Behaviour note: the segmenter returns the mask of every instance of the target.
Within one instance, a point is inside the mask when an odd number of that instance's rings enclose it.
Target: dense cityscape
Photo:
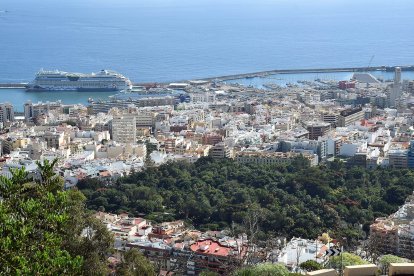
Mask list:
[[[102,265],[117,274],[124,263],[121,253],[137,249],[148,259],[149,271],[139,275],[228,275],[284,275],[326,268],[321,275],[335,275],[336,271],[345,275],[357,275],[359,269],[376,273],[412,269],[410,265],[399,267],[388,263],[403,263],[414,259],[414,175],[410,169],[414,168],[414,149],[412,111],[414,81],[402,79],[402,68],[395,67],[394,80],[379,80],[368,72],[355,72],[349,81],[324,80],[300,81],[283,86],[270,82],[259,88],[217,79],[164,84],[150,83],[130,86],[106,101],[91,99],[88,105],[53,102],[24,102],[22,113],[17,112],[12,104],[4,103],[0,105],[1,135],[1,178],[15,180],[19,171],[29,179],[41,182],[44,173],[40,163],[54,164],[52,170],[61,178],[66,191],[81,191],[92,214],[112,236],[113,253],[105,253]],[[30,89],[45,89],[31,84]]]
[[[196,0],[62,0],[1,0],[0,9],[0,275],[169,276],[383,276],[414,275],[414,52],[412,0]]]

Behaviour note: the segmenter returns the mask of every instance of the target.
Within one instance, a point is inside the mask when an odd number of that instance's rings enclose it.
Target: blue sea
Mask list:
[[[342,67],[355,66],[367,66],[373,56],[371,65],[395,65],[414,64],[414,15],[414,1],[408,0],[191,0],[1,0],[0,8],[0,82],[28,82],[40,68],[80,72],[94,72],[104,68],[118,71],[136,82],[164,82],[275,69]],[[4,93],[0,91],[0,102]]]

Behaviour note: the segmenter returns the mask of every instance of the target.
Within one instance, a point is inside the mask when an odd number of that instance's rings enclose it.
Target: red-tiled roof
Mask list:
[[[190,249],[195,252],[208,255],[208,254],[220,256],[228,256],[230,251],[233,250],[229,247],[223,246],[217,242],[216,242],[212,240],[205,240],[201,241],[198,241],[190,246]]]

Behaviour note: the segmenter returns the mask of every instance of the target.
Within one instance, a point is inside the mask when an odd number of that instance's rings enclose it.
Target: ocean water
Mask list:
[[[79,103],[81,104],[88,105],[88,99],[91,98],[96,101],[101,100],[107,100],[110,96],[114,94],[113,92],[78,92],[74,91],[66,92],[57,91],[51,92],[47,91],[35,92],[27,92],[23,89],[0,89],[0,103],[7,102],[13,104],[15,111],[23,112],[24,108],[24,103],[30,100],[34,103],[40,102],[55,101],[61,100],[65,104],[75,104]]]
[[[275,69],[356,66],[367,66],[374,55],[371,65],[393,65],[414,64],[414,37],[412,33],[414,26],[414,1],[408,0],[223,0],[75,0],[68,1],[45,0],[1,0],[0,5],[0,15],[0,82],[11,82],[30,81],[40,68],[80,72],[93,72],[104,68],[118,71],[136,82],[157,81],[172,81]]]

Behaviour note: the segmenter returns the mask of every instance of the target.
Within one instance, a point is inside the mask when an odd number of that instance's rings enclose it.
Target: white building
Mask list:
[[[135,116],[127,115],[123,115],[121,116],[116,116],[112,121],[112,140],[122,143],[136,143],[136,118]]]
[[[314,240],[310,240],[299,238],[293,238],[282,250],[278,256],[277,261],[291,268],[296,268],[302,263],[309,260],[313,260],[321,264],[324,260],[325,251],[329,248],[320,241]]]

